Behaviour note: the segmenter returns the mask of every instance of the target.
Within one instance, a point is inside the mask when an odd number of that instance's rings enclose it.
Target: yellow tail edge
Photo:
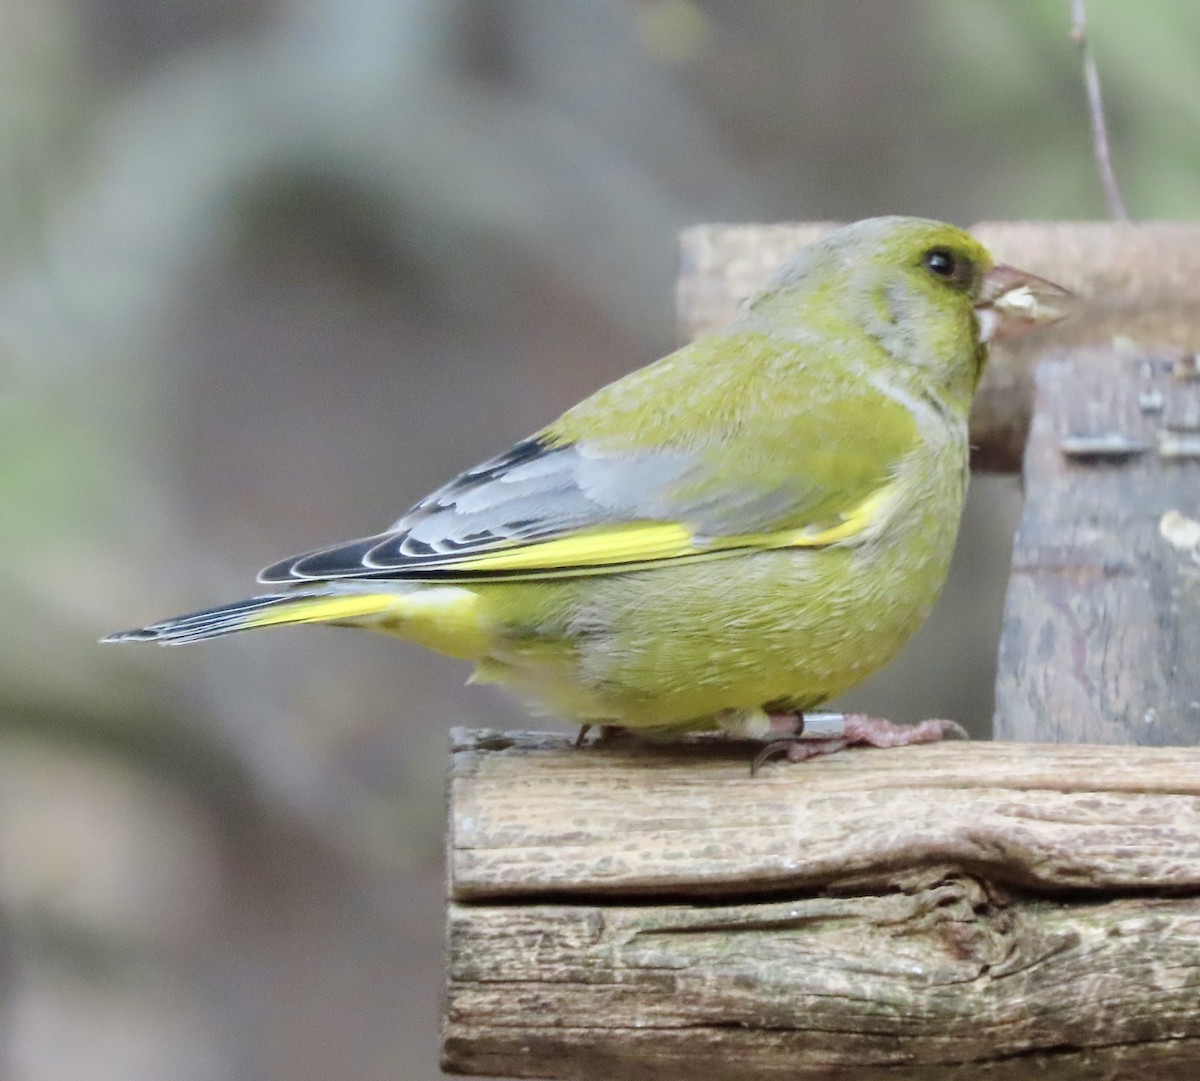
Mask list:
[[[163,644],[182,644],[214,638],[244,630],[291,624],[334,623],[365,619],[379,615],[403,600],[403,594],[394,593],[339,593],[334,594],[286,593],[261,596],[164,620],[144,627],[112,634],[104,638],[102,642],[153,641]]]

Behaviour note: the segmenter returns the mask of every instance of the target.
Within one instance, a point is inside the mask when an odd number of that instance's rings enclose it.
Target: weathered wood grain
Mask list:
[[[1042,275],[1076,291],[1086,304],[1078,318],[994,349],[971,416],[976,467],[1006,471],[1019,470],[1032,400],[1032,365],[1039,356],[1069,344],[1111,344],[1115,337],[1156,348],[1195,351],[1200,348],[1200,225],[1193,223],[1035,222],[1027,223],[983,223],[971,228],[999,260]],[[790,254],[831,227],[832,223],[769,225],[702,225],[684,232],[681,243],[681,272],[676,290],[681,335],[687,341],[720,328],[732,318],[742,300],[758,289]]]
[[[1200,903],[1193,899],[1112,901],[1091,906],[992,901],[980,881],[948,873],[920,889],[879,896],[829,898],[712,908],[591,906],[452,907],[450,915],[450,992],[445,1035],[445,1067],[452,1072],[552,1078],[905,1078],[1148,1078],[1194,1078],[1200,1054]]]
[[[1037,373],[1038,392],[1025,462],[1025,501],[1016,539],[1001,639],[994,729],[996,738],[1048,742],[1128,743],[1151,745],[1200,743],[1200,529],[1200,380],[1178,378],[1171,357],[1117,355],[1107,350],[1084,350],[1043,362]],[[1173,537],[1168,516],[1172,515],[1182,526]],[[1198,536],[1188,544],[1188,521]],[[1191,456],[1173,453],[1192,445]]]
[[[445,1068],[453,1072],[549,1078],[990,1078],[1191,1078],[1200,1059],[1200,749],[964,744],[849,752],[797,766],[777,762],[751,780],[746,746],[712,741],[660,748],[639,744],[573,749],[566,737],[457,732],[454,746],[449,837],[449,982],[443,1035]]]
[[[564,752],[565,742],[548,737],[501,746],[514,737],[467,737],[455,747],[449,849],[453,900],[478,900],[523,897],[724,895],[758,891],[823,889],[834,882],[929,861],[955,861],[1002,883],[1048,890],[1125,890],[1168,877],[1179,886],[1200,888],[1200,748],[1151,749],[963,743],[835,755],[802,768],[774,763],[750,779],[748,745],[710,741],[658,749],[644,745]]]

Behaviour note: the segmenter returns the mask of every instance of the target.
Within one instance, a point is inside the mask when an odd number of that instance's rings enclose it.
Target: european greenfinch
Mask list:
[[[892,658],[926,618],[942,586],[954,546],[968,479],[968,412],[986,360],[988,340],[1006,326],[1052,318],[1064,289],[995,262],[971,235],[946,223],[885,216],[839,228],[798,252],[727,327],[601,389],[540,431],[433,492],[383,533],[283,560],[258,575],[271,593],[110,636],[109,641],[191,642],[252,628],[315,623],[356,626],[392,634],[475,663],[474,681],[502,683],[546,711],[594,724],[664,735],[713,729],[756,738],[783,735],[792,758],[808,757],[797,740],[805,712],[859,682]],[[948,726],[935,722],[909,727],[850,725],[832,745],[861,741],[887,745],[940,738]]]

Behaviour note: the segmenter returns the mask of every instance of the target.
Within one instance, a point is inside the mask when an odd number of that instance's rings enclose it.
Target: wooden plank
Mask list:
[[[890,896],[827,898],[712,908],[558,906],[498,907],[452,906],[449,927],[451,967],[443,1065],[447,1072],[547,1078],[756,1079],[911,1079],[1144,1078],[1192,1080],[1200,1054],[1200,904],[1193,899],[1112,901],[1088,907],[1055,902],[994,904],[979,880],[947,874],[922,888],[900,881]]]
[[[996,345],[971,417],[976,467],[1015,472],[1020,466],[1032,400],[1032,365],[1045,352],[1077,344],[1110,344],[1115,336],[1166,350],[1200,350],[1200,224],[1148,222],[1017,223],[982,223],[971,229],[1001,261],[1038,273],[1076,291],[1086,303],[1079,317],[1009,345]],[[684,232],[681,242],[681,271],[676,290],[681,335],[687,341],[720,328],[732,318],[742,300],[758,289],[792,252],[832,227],[832,223],[768,225],[702,225]]]
[[[1155,746],[1200,743],[1200,535],[1200,382],[1175,358],[1085,350],[1044,362],[1037,374],[1037,403],[1025,460],[1025,502],[1015,544],[1001,639],[994,732],[997,739],[1055,742],[1130,743]]]
[[[743,745],[701,740],[673,748],[638,745],[575,749],[561,736],[456,732],[451,783],[449,980],[443,1036],[444,1067],[452,1072],[547,1078],[851,1078],[871,1079],[1027,1078],[1191,1078],[1200,1059],[1200,749],[945,744],[888,751],[852,751],[800,765],[773,763],[751,780]]]
[[[628,748],[568,748],[565,737],[466,736],[454,745],[449,850],[452,896],[456,900],[568,896],[722,896],[732,892],[822,889],[835,882],[940,856],[985,871],[994,881],[1042,889],[1127,890],[1169,875],[1178,886],[1200,887],[1200,750],[956,743],[874,752],[844,752],[799,768],[780,762],[750,778],[747,744],[707,741],[657,748],[638,743]]]

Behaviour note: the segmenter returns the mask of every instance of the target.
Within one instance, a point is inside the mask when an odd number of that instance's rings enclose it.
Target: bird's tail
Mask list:
[[[404,594],[393,592],[348,592],[316,589],[264,595],[154,623],[142,628],[114,633],[103,638],[102,642],[149,641],[174,645],[204,640],[244,630],[277,625],[313,623],[370,623],[404,603]]]

